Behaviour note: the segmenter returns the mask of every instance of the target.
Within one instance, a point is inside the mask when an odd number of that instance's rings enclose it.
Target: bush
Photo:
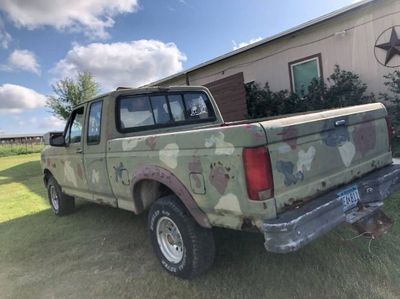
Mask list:
[[[358,75],[348,71],[342,70],[336,65],[333,73],[328,77],[326,82],[321,79],[314,79],[309,86],[298,94],[284,90],[276,92],[271,91],[268,82],[262,89],[254,82],[246,85],[246,98],[249,118],[256,118],[273,116],[292,113],[343,107],[368,103],[375,102],[374,94],[366,95],[367,85],[361,81]]]
[[[400,76],[400,71],[394,71],[394,72],[384,76],[386,80],[384,84],[388,87],[388,89],[391,93],[390,95],[386,94],[380,94],[381,100],[387,103],[387,107],[389,115],[391,118],[394,129],[395,127],[396,133],[395,135],[398,139],[400,135]]]

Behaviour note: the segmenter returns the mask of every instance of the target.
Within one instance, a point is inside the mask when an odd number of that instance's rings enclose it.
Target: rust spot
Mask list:
[[[282,139],[289,145],[292,150],[296,149],[297,145],[297,134],[298,136],[297,128],[293,126],[289,126],[291,127],[285,127],[280,134],[279,132],[278,135],[282,136]]]
[[[151,150],[154,150],[156,146],[156,138],[155,136],[151,136],[151,137],[146,138],[145,143]]]
[[[302,207],[304,205],[305,201],[301,199],[296,199],[290,198],[288,202],[284,204],[284,210],[287,210],[285,211],[296,209]]]

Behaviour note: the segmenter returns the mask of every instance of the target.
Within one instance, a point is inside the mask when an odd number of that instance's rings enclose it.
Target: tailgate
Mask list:
[[[392,161],[385,118],[387,114],[385,107],[379,103],[376,103],[295,116],[260,122],[266,132],[273,171],[275,196],[278,213],[288,209],[294,208],[326,191],[347,183],[375,169],[391,163]]]

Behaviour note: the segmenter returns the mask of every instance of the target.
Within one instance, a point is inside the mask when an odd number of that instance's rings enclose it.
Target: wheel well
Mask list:
[[[165,185],[159,182],[154,180],[145,179],[136,183],[134,189],[134,200],[137,212],[137,214],[149,208],[154,201],[163,196],[171,195],[176,194],[169,188]]]
[[[45,186],[47,187],[48,181],[51,176],[52,178],[52,176],[51,172],[47,169],[45,169],[44,172],[44,176],[43,178]]]

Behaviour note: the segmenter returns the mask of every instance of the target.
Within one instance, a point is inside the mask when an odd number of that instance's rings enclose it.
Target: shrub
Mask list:
[[[391,94],[390,95],[386,94],[380,94],[381,100],[387,103],[387,107],[389,115],[391,118],[394,129],[395,128],[396,132],[395,136],[399,139],[400,131],[400,75],[400,71],[394,71],[394,72],[384,76],[386,80],[384,83],[388,88]]]
[[[333,108],[349,106],[375,102],[374,94],[366,95],[367,85],[361,81],[358,75],[348,71],[342,70],[336,65],[333,73],[327,79],[325,83],[323,79],[314,79],[308,87],[297,94],[284,90],[276,92],[271,91],[268,82],[262,89],[254,82],[246,85],[246,98],[249,118],[256,118],[301,112]]]

